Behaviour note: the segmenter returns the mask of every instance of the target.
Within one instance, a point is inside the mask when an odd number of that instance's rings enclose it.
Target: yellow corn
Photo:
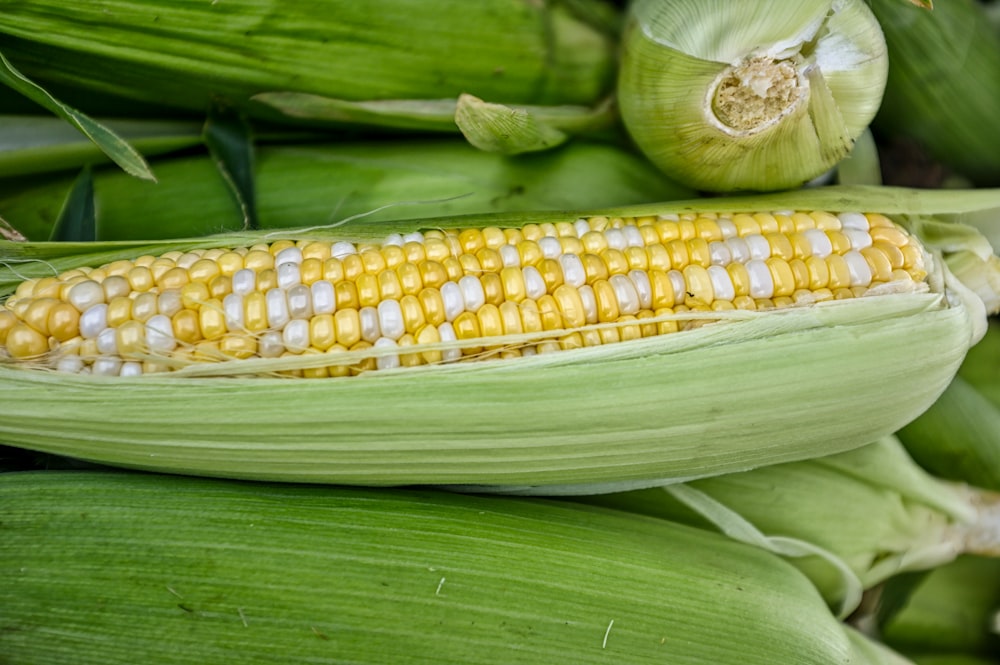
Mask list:
[[[397,234],[376,245],[344,241],[286,240],[244,248],[192,250],[68,271],[58,276],[23,281],[0,312],[0,352],[17,361],[69,372],[132,375],[199,362],[321,353],[361,345],[372,350],[375,368],[532,354],[663,334],[703,323],[704,318],[685,319],[684,312],[778,309],[913,287],[927,279],[924,252],[917,240],[882,214],[802,212],[722,214],[704,213],[620,218],[595,216],[557,224],[529,224],[519,228],[471,228]],[[413,344],[422,348],[402,355],[392,351]],[[307,376],[328,376],[332,372],[309,372]]]

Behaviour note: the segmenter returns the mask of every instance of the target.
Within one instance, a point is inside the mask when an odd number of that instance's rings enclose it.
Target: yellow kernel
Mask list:
[[[201,282],[208,283],[221,272],[216,261],[202,258],[192,264],[188,270],[189,277],[192,282]]]
[[[628,264],[629,270],[636,270],[647,271],[649,268],[649,260],[646,248],[631,246],[625,249],[624,253]]]
[[[243,326],[247,331],[254,332],[259,332],[268,329],[266,297],[264,293],[259,291],[255,291],[245,296],[243,301],[244,309],[244,321]]]
[[[482,272],[482,268],[476,256],[472,254],[463,254],[457,257],[462,268],[462,274],[477,276]]]
[[[744,264],[736,262],[733,262],[726,266],[727,272],[734,287],[734,294],[737,296],[747,296],[750,292],[750,279],[749,274]]]
[[[538,303],[533,300],[525,300],[518,304],[518,308],[520,315],[522,328],[525,333],[536,333],[545,330],[541,312]]]
[[[5,342],[7,351],[14,359],[21,359],[41,356],[49,350],[47,336],[22,322],[18,322],[8,329]]]
[[[369,306],[373,307],[377,306],[381,299],[379,289],[379,276],[369,273],[363,273],[356,278],[355,282],[359,307],[364,307]]]
[[[693,238],[687,242],[687,247],[689,259],[689,263],[706,268],[712,264],[711,259],[711,253],[707,241],[701,238]]]
[[[567,236],[561,237],[559,239],[562,253],[566,253],[579,255],[585,252],[583,244],[579,238],[574,236]]]
[[[745,237],[749,235],[760,234],[761,230],[759,221],[750,215],[741,213],[732,216],[731,220],[736,228],[738,237]]]
[[[524,333],[521,316],[521,309],[517,302],[505,301],[498,308],[501,321],[502,331],[503,335],[514,335]]]
[[[365,273],[364,262],[359,254],[349,254],[341,258],[341,262],[343,267],[345,279],[353,281],[357,279],[359,275]]]
[[[870,229],[870,233],[872,238],[873,243],[877,241],[884,242],[900,247],[908,246],[909,240],[908,234],[898,227],[894,225],[892,226],[881,226]]]
[[[532,239],[528,239],[526,234],[526,239],[516,245],[521,261],[521,267],[532,265],[533,266],[540,262],[544,257],[540,246]]]
[[[395,270],[387,270],[377,275],[378,283],[378,288],[382,299],[391,299],[398,300],[404,295],[401,283],[398,275]]]
[[[709,306],[715,299],[714,288],[712,284],[711,279],[706,268],[700,265],[692,264],[685,267],[682,272],[685,282],[688,295],[685,299],[686,304],[692,307],[692,301],[698,302]]]
[[[173,267],[162,274],[157,280],[157,285],[161,290],[170,289],[179,289],[189,283],[188,271],[180,267]]]
[[[629,263],[624,253],[618,249],[608,248],[599,253],[607,268],[609,275],[620,274],[626,274],[629,269]]]
[[[598,320],[601,322],[612,322],[617,320],[620,315],[620,311],[618,301],[613,288],[607,280],[601,279],[595,281],[592,286],[597,306]]]
[[[317,258],[304,258],[300,265],[301,283],[309,286],[318,281],[324,279],[324,268],[323,261]]]
[[[670,259],[670,255],[665,245],[661,244],[650,244],[645,249],[648,260],[648,270],[658,270],[666,272],[672,268],[672,264]]]
[[[247,359],[256,356],[258,346],[256,337],[248,334],[240,333],[228,333],[218,341],[219,349],[220,353],[228,358],[239,359]]]
[[[405,262],[413,263],[416,264],[426,259],[426,251],[423,243],[415,241],[409,241],[404,244],[402,248],[405,259]]]
[[[779,223],[771,213],[762,213],[753,214],[754,219],[759,223],[761,235],[766,235],[776,233],[779,231]]]
[[[36,280],[29,296],[37,298],[59,298],[63,281],[55,277],[47,277]]]
[[[183,307],[187,309],[197,309],[203,303],[211,298],[208,287],[204,282],[192,282],[185,285],[180,289],[181,301]]]
[[[342,345],[350,349],[361,341],[361,328],[358,310],[353,308],[347,309],[339,309],[334,314],[334,327],[336,334],[337,343]]]
[[[259,250],[251,250],[243,259],[244,263],[244,267],[258,273],[264,270],[270,269],[274,269],[274,257],[269,251]]]
[[[553,295],[546,294],[540,297],[537,302],[538,310],[541,320],[543,330],[558,330],[563,328],[563,323],[558,304]]]
[[[423,326],[415,335],[415,343],[419,345],[428,345],[440,343],[441,341],[440,333],[436,325],[429,324]],[[423,350],[421,353],[423,362],[429,364],[436,364],[441,363],[443,359],[443,355],[441,350]]]
[[[474,313],[466,311],[458,315],[452,324],[456,337],[459,341],[474,339],[481,337],[480,328],[478,317]],[[473,347],[463,345],[461,350],[464,355],[471,355],[479,353],[484,349],[480,346]]]
[[[116,344],[118,353],[124,360],[143,360],[142,356],[147,353],[145,328],[144,324],[134,320],[129,320],[118,327],[115,331]]]
[[[811,274],[805,261],[799,258],[795,258],[787,262],[792,272],[796,290],[804,289],[808,289],[811,281]]]
[[[850,250],[851,248],[851,244],[849,239],[845,234],[840,231],[826,231],[827,235],[831,242],[834,253],[840,255]]]
[[[480,332],[483,337],[499,337],[503,335],[503,330],[502,317],[497,306],[489,303],[487,303],[477,311],[476,316]]]
[[[479,229],[472,228],[463,230],[459,232],[458,239],[464,253],[473,254],[485,246],[485,240],[482,233]]]
[[[133,300],[132,305],[132,318],[141,322],[145,322],[150,318],[158,313],[158,294],[154,292],[146,292],[138,294]]]
[[[796,284],[794,274],[787,261],[779,258],[771,257],[765,260],[771,274],[774,285],[774,298],[791,296],[796,288]]]
[[[537,268],[549,293],[553,292],[555,288],[562,284],[564,280],[562,266],[558,260],[545,258],[538,263]],[[523,282],[523,270],[521,273]]]
[[[448,245],[444,240],[437,238],[428,238],[425,232],[424,252],[426,261],[432,261],[440,263],[445,259],[452,256],[451,251]]]
[[[500,254],[498,250],[487,247],[483,247],[475,253],[475,255],[483,271],[494,272],[499,272],[503,267],[503,262]]]
[[[502,299],[518,302],[526,297],[526,288],[523,271],[519,268],[515,267],[503,267],[500,272],[500,279],[502,286]],[[546,261],[556,262],[550,259],[546,259]]]
[[[342,261],[336,258],[328,258],[323,261],[323,279],[335,284],[345,279]]]
[[[809,273],[809,281],[808,288],[814,291],[826,288],[830,281],[830,271],[829,266],[826,260],[815,256],[811,256],[804,259]]]
[[[861,255],[865,258],[872,272],[872,278],[874,282],[885,282],[890,281],[893,267],[887,255],[876,247],[872,246],[860,249]]]
[[[565,284],[556,288],[552,295],[555,298],[562,321],[561,327],[570,328],[575,328],[580,327],[586,324],[586,320],[584,306],[580,295],[578,289]]]
[[[652,306],[655,308],[672,308],[676,302],[677,295],[673,287],[673,284],[666,272],[659,270],[652,270],[649,274],[651,284],[652,300]]]
[[[182,309],[172,316],[172,326],[175,339],[179,342],[189,344],[194,344],[202,339],[202,335],[200,330],[198,313],[191,309]]]
[[[403,294],[410,295],[416,295],[424,286],[418,265],[412,262],[404,262],[395,268],[395,269]]]
[[[449,275],[443,264],[437,260],[426,260],[418,263],[419,278],[424,286],[438,288],[449,279]]]
[[[447,257],[442,263],[446,271],[448,278],[448,280],[457,282],[465,273],[461,263],[456,257]]]
[[[504,293],[502,280],[499,274],[492,272],[482,273],[480,278],[484,293],[486,302],[495,305],[499,305],[504,299]]]
[[[591,283],[595,280],[600,279],[608,279],[610,276],[605,262],[599,255],[591,253],[585,253],[580,258],[584,268],[587,283]]]
[[[828,286],[833,291],[836,299],[838,289],[849,287],[851,284],[850,271],[845,259],[839,255],[835,254],[827,257],[826,261],[830,274]]]
[[[771,250],[771,256],[788,261],[795,257],[796,254],[788,235],[780,233],[772,233],[764,236]]]
[[[666,243],[666,248],[670,264],[675,269],[681,269],[690,262],[690,256],[688,252],[688,244],[683,240],[673,240]]]
[[[112,299],[108,304],[106,315],[106,320],[108,327],[116,327],[134,318],[132,312],[134,305],[134,301],[127,297],[120,296]]]
[[[209,282],[208,287],[210,296],[213,298],[221,299],[232,292],[232,279],[230,276],[219,274]]]
[[[402,313],[405,330],[410,333],[414,333],[426,324],[426,320],[423,308],[417,296],[406,294],[400,300],[400,306]]]
[[[53,307],[58,301],[53,298],[29,298],[27,307],[21,317],[22,321],[43,335],[48,337],[48,323],[49,315]]]
[[[334,288],[336,307],[339,308],[357,309],[361,308],[358,291],[354,282],[346,280],[336,283]],[[351,346],[346,344],[345,346]]]
[[[220,339],[228,330],[226,323],[221,301],[214,299],[210,299],[200,306],[199,311],[199,323],[203,336],[209,340]]]
[[[49,312],[48,319],[48,334],[62,343],[79,335],[79,323],[80,313],[70,303],[60,302],[55,304]],[[0,328],[2,328],[2,312],[0,312]],[[1,338],[0,343],[4,343]]]

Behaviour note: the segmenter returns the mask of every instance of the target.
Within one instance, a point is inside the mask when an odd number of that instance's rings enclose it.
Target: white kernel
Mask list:
[[[744,237],[744,239],[749,249],[751,260],[763,260],[771,257],[771,248],[766,238],[759,234],[750,234]]]
[[[727,265],[733,261],[732,255],[728,245],[724,242],[718,241],[711,241],[709,244],[710,260],[713,265],[718,265],[723,266]]]
[[[403,336],[406,332],[403,314],[400,303],[400,301],[390,299],[381,301],[377,306],[379,324],[383,337],[393,340],[397,340]]]
[[[504,267],[520,267],[521,263],[521,258],[516,246],[509,244],[500,246],[499,251],[501,258]]]
[[[687,284],[682,272],[675,269],[671,269],[667,273],[668,278],[670,279],[672,288],[675,295],[675,304],[682,304],[685,300],[687,293]]]
[[[227,330],[231,332],[241,331],[244,327],[244,309],[243,296],[236,293],[229,293],[223,299],[222,304]]]
[[[581,237],[587,232],[592,231],[588,220],[582,218],[576,220],[573,224],[577,237]]]
[[[729,250],[733,262],[744,263],[750,260],[750,249],[745,239],[739,236],[733,236],[723,241]]]
[[[300,265],[295,263],[283,263],[278,266],[276,271],[277,279],[277,287],[284,289],[288,289],[297,284],[301,284],[301,272]]]
[[[393,233],[383,240],[382,245],[385,246],[403,246],[405,241],[402,235],[398,233]]]
[[[99,353],[107,355],[114,355],[118,353],[116,329],[112,328],[105,328],[97,335],[96,342],[97,349]]]
[[[465,310],[465,305],[461,290],[458,284],[453,281],[447,281],[441,285],[440,291],[444,305],[445,317],[448,321],[452,321]]]
[[[460,288],[466,311],[474,313],[478,311],[485,303],[485,293],[481,281],[476,277],[469,275],[465,275],[459,279],[458,286]]]
[[[751,260],[746,264],[750,285],[750,296],[757,299],[764,298],[772,298],[774,293],[774,288],[773,279],[770,270],[765,262],[761,260]]]
[[[852,249],[858,250],[872,246],[872,238],[868,230],[860,230],[852,228],[846,228],[842,231],[848,239]]]
[[[730,238],[738,236],[738,230],[734,223],[730,219],[720,218],[717,222],[721,235],[724,240],[728,240]]]
[[[141,376],[143,373],[143,368],[142,363],[135,361],[127,361],[122,363],[121,367],[119,371],[119,376],[124,377],[130,377]]]
[[[457,341],[457,337],[451,323],[446,321],[438,325],[439,334],[442,342],[453,342]],[[461,348],[450,348],[442,349],[442,357],[444,362],[450,362],[459,360],[462,356]]]
[[[628,278],[632,281],[638,295],[640,309],[652,309],[652,286],[647,272],[640,270],[633,270],[628,273]]]
[[[380,354],[376,356],[376,365],[377,369],[394,369],[400,367],[400,358],[398,354],[389,353],[384,355]],[[379,350],[399,348],[396,341],[386,337],[381,337],[373,343],[373,348]]]
[[[187,252],[178,257],[175,261],[175,265],[186,270],[190,268],[194,263],[201,259],[200,255],[193,252]]]
[[[290,320],[285,290],[280,288],[271,288],[265,295],[265,301],[267,312],[267,316],[268,326],[273,329],[281,329]]]
[[[94,359],[91,369],[92,374],[100,376],[119,376],[122,362],[120,358],[112,356],[100,356]]]
[[[420,244],[424,244],[425,240],[423,233],[417,231],[405,234],[402,238],[404,244],[408,243],[413,242]]]
[[[256,285],[256,273],[251,269],[243,268],[234,273],[232,279],[232,292],[239,295],[244,296],[254,292]]]
[[[282,330],[282,342],[286,350],[295,353],[300,353],[309,347],[309,322],[302,319],[293,319],[286,324]]]
[[[167,316],[163,314],[158,314],[150,318],[145,325],[145,335],[146,343],[151,353],[168,353],[172,351],[176,348],[177,344],[173,331],[171,319]]]
[[[312,309],[314,314],[333,314],[336,308],[335,290],[333,284],[327,280],[318,280],[311,285]]]
[[[639,310],[639,295],[633,282],[625,275],[620,274],[610,275],[609,282],[614,291],[618,304],[621,315],[635,315]]]
[[[303,284],[297,284],[288,289],[287,296],[289,315],[292,319],[309,319],[313,314],[311,288]]]
[[[606,241],[609,248],[615,249],[621,251],[625,249],[628,245],[624,234],[621,229],[613,228],[609,228],[604,231]]]
[[[74,354],[61,357],[56,364],[56,370],[60,372],[69,373],[80,373],[84,366],[83,359]]]
[[[77,283],[70,288],[67,294],[67,299],[76,309],[82,313],[94,305],[105,302],[105,294],[103,288],[98,282],[91,280],[86,280]]]
[[[577,288],[586,283],[586,273],[581,258],[574,254],[563,254],[559,256],[559,260],[563,273],[563,281],[568,285]]]
[[[104,330],[107,329],[107,304],[103,303],[99,303],[93,305],[81,314],[79,322],[80,333],[82,337],[90,339],[95,338]]]
[[[535,300],[546,294],[547,291],[544,279],[536,267],[532,266],[526,266],[522,271],[525,283],[525,293],[527,298]]]
[[[539,239],[537,242],[544,258],[554,259],[562,253],[562,246],[560,241],[557,237],[546,236]]]
[[[856,230],[869,231],[870,227],[869,221],[865,215],[857,212],[839,213],[837,216],[841,223],[842,230],[852,229]]]
[[[264,358],[273,358],[280,357],[285,350],[284,346],[282,333],[277,331],[266,331],[258,337],[258,354]]]
[[[851,250],[844,253],[844,258],[849,270],[851,286],[869,286],[873,278],[869,264],[862,254],[855,250]]]
[[[719,265],[712,265],[707,269],[716,299],[730,302],[735,299],[735,288],[730,275],[726,268]]]
[[[802,232],[810,246],[812,255],[819,258],[825,258],[831,255],[833,251],[832,243],[828,235],[823,230],[812,228],[814,229],[807,229]]]
[[[171,317],[183,308],[183,301],[179,289],[167,289],[160,293],[157,299],[157,308],[159,313]]]
[[[346,241],[338,241],[331,246],[331,257],[334,258],[341,259],[349,255],[357,253],[357,249],[354,244]]]
[[[627,247],[644,247],[645,245],[642,235],[637,226],[630,224],[622,227],[622,231],[625,237]]]
[[[359,309],[359,320],[361,339],[367,342],[373,343],[382,336],[379,320],[378,310],[372,306],[366,306]]]
[[[300,248],[295,246],[291,246],[281,250],[275,257],[274,262],[280,268],[281,265],[287,263],[301,264],[303,260],[302,252]]]

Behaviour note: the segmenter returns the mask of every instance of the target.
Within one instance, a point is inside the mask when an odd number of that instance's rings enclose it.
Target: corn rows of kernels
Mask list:
[[[13,359],[38,359],[61,371],[125,376],[167,370],[188,362],[280,356],[378,348],[384,353],[363,362],[293,372],[305,376],[338,376],[377,368],[447,362],[485,353],[505,357],[614,342],[676,331],[676,321],[648,322],[665,314],[732,309],[770,309],[863,295],[873,285],[897,280],[918,281],[925,277],[922,249],[884,215],[798,213],[697,215],[626,218],[597,217],[557,224],[531,224],[518,229],[435,230],[391,237],[379,245],[315,241],[280,241],[243,248],[172,252],[24,282],[0,312],[0,349]],[[551,337],[537,343],[489,347],[476,342],[447,350],[405,349],[418,345],[553,330]],[[618,325],[580,331],[583,325],[614,322]]]

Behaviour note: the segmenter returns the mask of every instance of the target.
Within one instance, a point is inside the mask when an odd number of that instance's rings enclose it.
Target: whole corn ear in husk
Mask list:
[[[254,154],[256,217],[260,228],[274,228],[330,225],[360,214],[369,222],[450,215],[525,210],[561,210],[610,205],[626,205],[690,197],[693,192],[669,181],[641,157],[610,145],[579,141],[541,154],[510,157],[483,153],[457,139],[368,142],[258,145]],[[209,155],[187,155],[152,160],[159,182],[147,184],[109,167],[92,172],[97,240],[129,240],[186,237],[241,230],[247,220]],[[76,173],[0,184],[0,216],[30,239],[48,239]]]
[[[941,476],[971,483],[1000,492],[1000,321],[992,319],[984,339],[971,349],[955,378],[938,400],[922,415],[899,432],[899,437],[916,460],[923,466]]]
[[[260,0],[176,3],[168,6],[147,0],[118,1],[113,7],[60,0],[19,0],[0,3],[0,49],[24,74],[35,79],[200,112],[215,102],[257,113],[267,109],[250,99],[262,93],[296,93],[401,108],[401,115],[419,114],[420,105],[455,99],[463,92],[504,104],[593,105],[608,94],[614,71],[613,15],[602,2],[538,2],[521,0],[453,1],[430,9],[402,0],[386,0],[363,4],[334,0],[319,2]]]
[[[675,662],[823,665],[836,662],[875,664],[898,662],[897,657],[835,620],[807,579],[778,557],[706,532],[635,515],[543,501],[443,493],[312,488],[111,473],[41,472],[0,474],[0,495],[4,508],[0,566],[5,582],[0,588],[0,649],[11,661],[36,663],[241,662],[463,663],[615,662],[624,664]]]
[[[630,4],[623,39],[622,61],[619,72],[618,97],[623,123],[639,149],[670,176],[686,184],[706,191],[775,190],[797,187],[827,171],[850,153],[854,140],[865,130],[880,105],[888,64],[885,43],[877,22],[863,0],[815,0],[794,3],[760,0],[739,3],[697,0],[673,2],[641,0]]]
[[[1000,114],[1000,36],[987,19],[983,6],[975,0],[952,0],[935,3],[933,10],[928,11],[894,0],[872,0],[871,7],[881,23],[888,48],[890,65],[883,103],[874,122],[880,136],[914,140],[935,159],[980,186],[1000,185],[1000,157],[994,147],[1000,143],[1000,127],[995,120]]]
[[[426,483],[572,493],[701,477],[840,452],[890,433],[916,417],[938,397],[985,326],[985,305],[950,277],[945,264],[893,220],[996,206],[1000,193],[828,188],[765,198],[695,200],[598,212],[515,214],[367,224],[360,221],[324,232],[239,234],[155,243],[9,243],[0,245],[8,267],[0,282],[12,294],[0,316],[7,358],[0,367],[0,400],[9,407],[0,425],[0,437],[12,445],[123,466],[193,474],[371,485]]]
[[[851,451],[804,461],[777,465],[675,485],[583,499],[587,501],[718,530],[782,554],[808,575],[842,616],[856,610],[861,598],[860,593],[901,572],[933,568],[954,559],[965,550],[1000,555],[1000,497],[933,478],[917,466],[894,437],[890,437]]]

